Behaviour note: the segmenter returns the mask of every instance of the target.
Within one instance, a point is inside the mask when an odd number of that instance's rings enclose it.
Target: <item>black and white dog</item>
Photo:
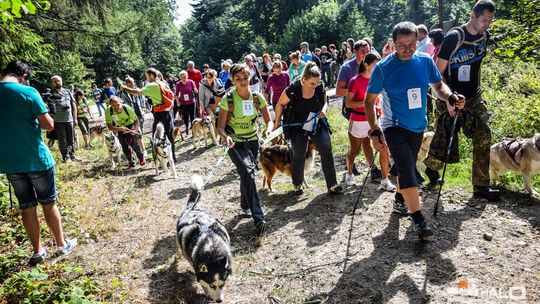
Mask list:
[[[118,165],[119,164],[121,159],[122,149],[120,142],[118,138],[113,132],[109,132],[109,133],[105,135],[105,143],[107,147],[109,156],[111,163],[111,167],[113,170],[116,169],[116,164],[114,160],[115,156],[117,160]]]
[[[163,170],[167,172],[167,163],[171,168],[172,172],[175,179],[177,178],[177,174],[173,159],[173,153],[171,144],[165,135],[164,127],[162,123],[158,123],[154,134],[152,140],[152,150],[154,161],[156,173],[157,176],[159,169],[159,165],[161,164]]]
[[[206,296],[219,303],[223,301],[224,295],[224,288],[227,278],[232,272],[232,257],[230,249],[230,239],[227,230],[221,222],[213,217],[210,213],[204,210],[195,207],[200,199],[201,193],[204,183],[201,177],[196,175],[192,177],[192,189],[187,206],[181,215],[177,223],[176,234],[177,249],[179,256],[183,256],[194,268],[197,280],[204,289]]]

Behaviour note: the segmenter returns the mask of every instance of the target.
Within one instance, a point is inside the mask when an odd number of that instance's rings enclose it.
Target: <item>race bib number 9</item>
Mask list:
[[[253,101],[249,100],[243,100],[242,105],[243,115],[246,116],[254,115],[254,106]]]
[[[408,102],[409,109],[417,109],[422,107],[421,89],[419,88],[412,88],[407,90]]]
[[[462,65],[464,66],[460,66],[458,70],[458,81],[461,82],[469,82],[470,80],[471,66],[469,65]]]

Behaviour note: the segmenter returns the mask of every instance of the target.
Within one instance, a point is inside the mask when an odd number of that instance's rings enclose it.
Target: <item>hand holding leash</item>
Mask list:
[[[225,140],[226,145],[228,149],[233,148],[235,144],[235,143],[231,137],[229,136],[227,136]]]
[[[450,95],[446,104],[448,112],[452,118],[456,116],[456,109],[460,110],[464,108],[465,104],[465,97],[462,95],[456,92],[455,92]]]

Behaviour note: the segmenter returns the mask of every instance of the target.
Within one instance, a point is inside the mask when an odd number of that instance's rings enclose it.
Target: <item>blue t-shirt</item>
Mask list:
[[[109,87],[111,88],[103,88],[99,102],[101,103],[105,102],[108,105],[110,105],[109,99],[113,96],[116,96],[117,94],[116,89],[113,87]]]
[[[359,65],[354,58],[353,59],[346,61],[341,67],[338,74],[338,78],[337,81],[344,81],[346,86],[345,85],[345,89],[348,89],[348,85],[351,79],[357,75],[358,71]],[[342,97],[342,102],[345,103],[346,96]]]
[[[303,54],[301,60],[307,63],[309,61],[313,61],[313,56],[311,52],[310,52]]]
[[[44,143],[42,138],[41,129],[37,120],[38,115],[48,112],[46,106],[37,90],[32,87],[13,82],[0,81],[0,116],[0,140],[2,143],[0,146],[0,172],[10,174],[43,171],[47,170],[53,167],[55,163],[49,150]]]
[[[426,108],[427,102],[427,90],[430,83],[432,84],[440,82],[442,78],[431,56],[427,54],[416,52],[410,60],[404,61],[399,60],[394,53],[386,57],[376,64],[371,76],[370,82],[367,89],[368,93],[377,94],[383,92],[382,113],[380,125],[383,130],[390,127],[398,126],[417,133],[423,132],[427,124]]]

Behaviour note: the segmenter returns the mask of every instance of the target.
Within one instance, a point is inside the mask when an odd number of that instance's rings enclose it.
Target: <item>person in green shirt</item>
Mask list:
[[[305,66],[305,62],[301,60],[301,55],[300,51],[292,52],[289,56],[291,63],[289,67],[288,72],[290,79],[291,83],[302,75]]]
[[[257,124],[258,114],[261,114],[268,130],[272,130],[273,126],[265,98],[259,93],[250,91],[249,85],[250,81],[250,71],[248,66],[244,64],[234,64],[231,69],[231,79],[235,87],[221,100],[218,123],[218,132],[229,148],[228,153],[232,161],[236,165],[240,178],[241,207],[246,215],[251,215],[254,220],[257,241],[260,242],[265,233],[267,225],[265,221],[263,212],[257,192],[254,176],[257,167],[256,163],[259,150],[259,145],[257,133]]]
[[[77,90],[75,93],[75,101],[77,108],[77,117],[78,125],[80,129],[83,136],[83,139],[85,143],[85,148],[91,148],[93,147],[90,142],[89,129],[89,123],[88,114],[92,119],[92,116],[87,103],[86,99],[84,96],[84,92]]]
[[[113,132],[117,132],[118,138],[122,147],[123,152],[129,163],[129,168],[132,169],[136,166],[132,158],[131,149],[135,152],[141,166],[145,166],[145,159],[137,140],[141,135],[138,131],[139,129],[139,121],[134,110],[130,106],[123,104],[120,98],[116,96],[112,96],[110,99],[111,104],[105,112],[105,119],[108,129]]]

